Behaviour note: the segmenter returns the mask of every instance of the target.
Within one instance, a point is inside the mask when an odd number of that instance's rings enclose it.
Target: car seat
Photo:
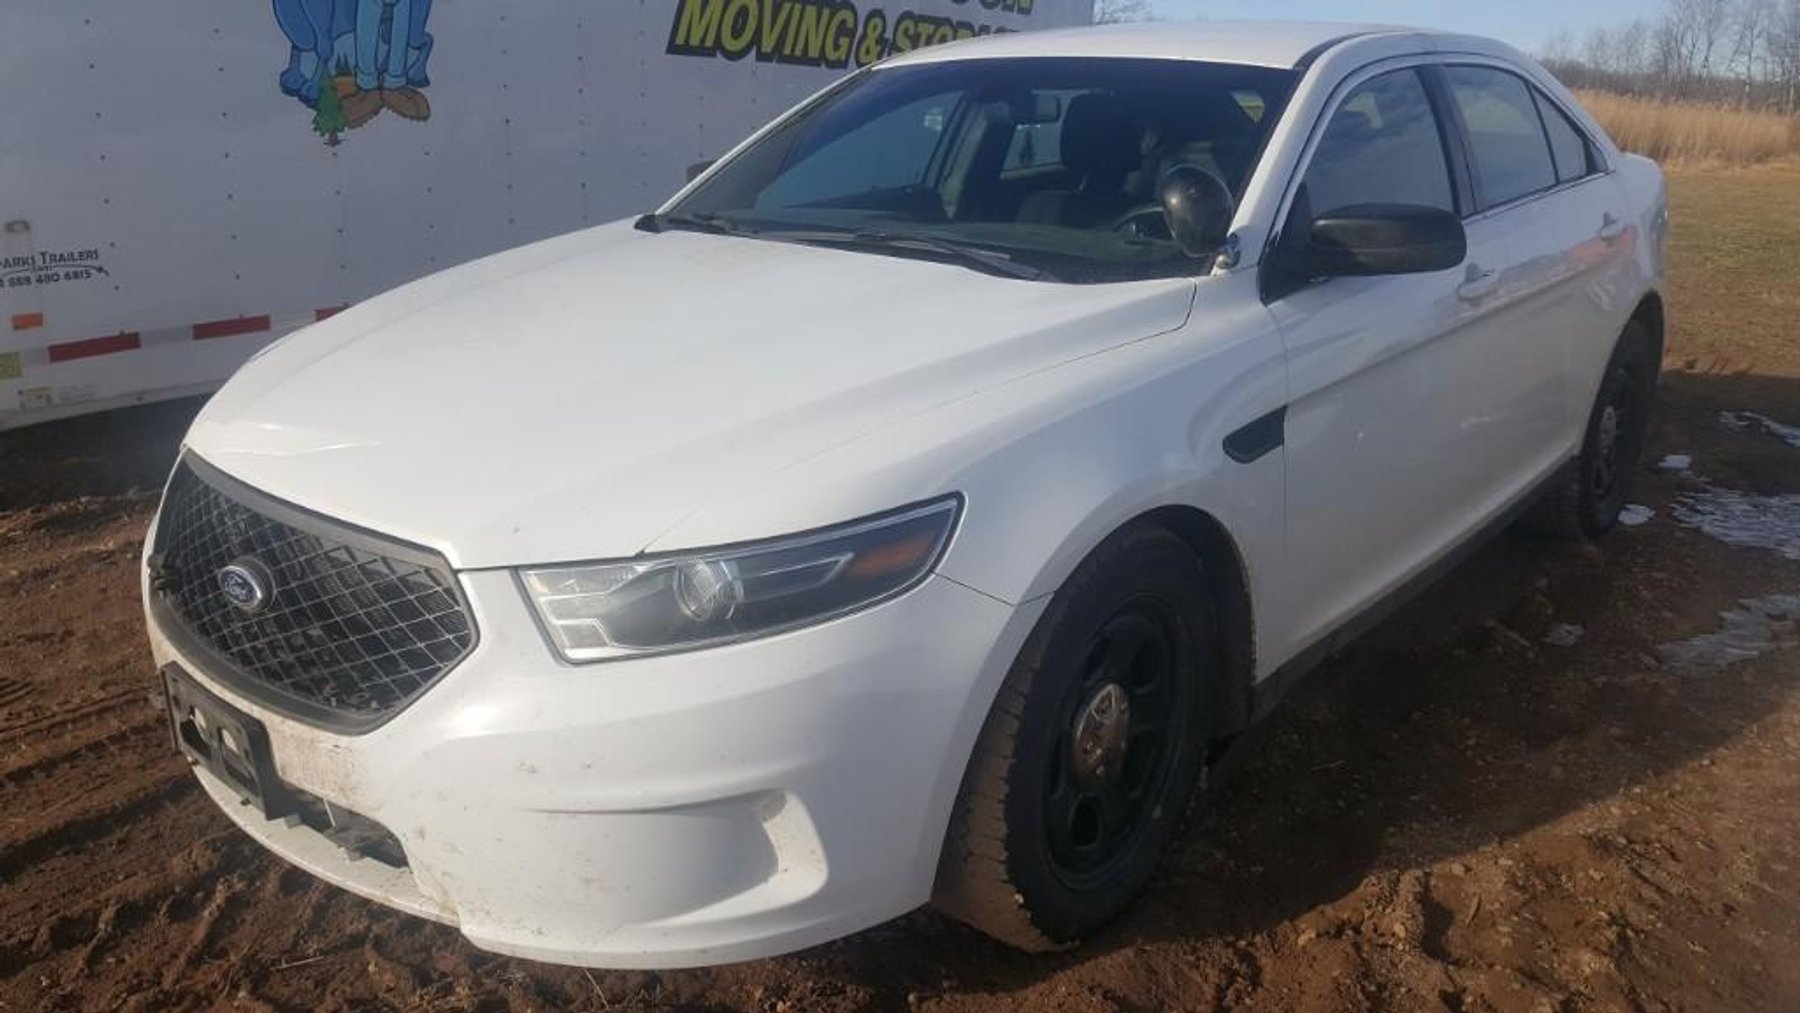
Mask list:
[[[1091,93],[1071,99],[1065,115],[1061,139],[1061,158],[1076,182],[1074,189],[1045,190],[1031,194],[1023,202],[1017,219],[1023,223],[1050,224],[1076,228],[1105,227],[1145,200],[1127,193],[1126,181],[1142,168],[1144,129],[1128,105],[1111,94]]]

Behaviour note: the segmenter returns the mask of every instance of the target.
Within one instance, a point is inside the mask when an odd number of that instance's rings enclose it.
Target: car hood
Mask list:
[[[686,232],[649,235],[619,224],[581,232],[478,261],[391,292],[283,340],[247,364],[203,411],[189,434],[188,449],[253,487],[320,513],[440,550],[459,568],[477,568],[636,555],[692,511],[731,494],[734,482],[766,476],[872,432],[1026,374],[1182,326],[1195,288],[1183,279],[1100,286],[1059,285],[993,277],[954,265]]]

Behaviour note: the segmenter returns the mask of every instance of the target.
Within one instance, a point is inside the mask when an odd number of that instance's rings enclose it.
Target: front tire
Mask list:
[[[1526,517],[1526,527],[1540,534],[1567,539],[1597,539],[1615,528],[1629,498],[1647,440],[1649,417],[1660,367],[1650,333],[1643,323],[1634,320],[1624,331],[1608,363],[1585,431],[1581,451],[1570,472]]]
[[[977,742],[946,841],[934,900],[941,909],[988,935],[1029,952],[1072,946],[1123,912],[1148,883],[1183,818],[1201,772],[1207,737],[1205,691],[1217,671],[1214,604],[1200,562],[1184,541],[1161,527],[1137,524],[1116,534],[1085,560],[1058,591],[1009,672]]]

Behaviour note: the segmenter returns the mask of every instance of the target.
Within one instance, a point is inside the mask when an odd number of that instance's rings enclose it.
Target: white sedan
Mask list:
[[[1266,713],[1293,678],[1487,532],[1525,515],[1546,531],[1592,538],[1613,527],[1632,484],[1662,357],[1665,190],[1657,167],[1620,151],[1552,76],[1508,47],[1486,40],[1388,28],[1204,23],[996,36],[914,52],[847,77],[763,129],[654,213],[476,261],[369,301],[278,344],[240,371],[195,422],[160,509],[145,572],[146,608],[179,742],[226,813],[275,852],[348,890],[447,923],[485,949],[590,966],[690,966],[776,954],[855,932],[927,903],[1028,950],[1073,945],[1119,914],[1146,884],[1202,786],[1208,755]]]

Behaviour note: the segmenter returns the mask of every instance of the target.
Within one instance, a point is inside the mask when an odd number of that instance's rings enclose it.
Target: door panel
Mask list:
[[[1523,327],[1545,290],[1535,251],[1541,240],[1532,212],[1500,210],[1466,220],[1469,256],[1456,270],[1424,275],[1334,279],[1297,290],[1271,303],[1289,355],[1288,490],[1290,645],[1302,649],[1399,587],[1509,506],[1545,472],[1569,423],[1562,344],[1554,326]],[[1425,203],[1469,212],[1470,186],[1455,186],[1453,147],[1436,154],[1417,137],[1421,109],[1434,142],[1461,141],[1446,111],[1425,101],[1425,79],[1412,70],[1379,75],[1351,90],[1332,115],[1294,197],[1295,214],[1305,218],[1331,210],[1320,203]]]
[[[1545,382],[1562,401],[1561,428],[1544,438],[1543,454],[1553,465],[1576,453],[1603,368],[1631,310],[1631,255],[1639,236],[1628,228],[1624,193],[1614,176],[1594,176],[1507,212],[1519,258],[1514,270],[1518,304],[1511,312],[1516,321],[1511,326],[1554,372]]]
[[[1623,193],[1614,178],[1603,174],[1596,148],[1549,96],[1509,68],[1467,62],[1446,67],[1443,76],[1450,106],[1468,137],[1474,189],[1488,220],[1506,232],[1517,254],[1507,286],[1509,332],[1540,368],[1533,396],[1562,401],[1561,425],[1546,433],[1539,427],[1551,415],[1532,411],[1522,432],[1546,464],[1554,465],[1577,450],[1599,374],[1630,308],[1618,306],[1635,234],[1629,232]]]
[[[1561,404],[1532,391],[1534,380],[1506,339],[1512,245],[1500,229],[1477,226],[1470,231],[1470,257],[1463,268],[1439,274],[1365,279],[1338,279],[1295,294],[1271,307],[1282,328],[1291,366],[1287,446],[1291,593],[1298,604],[1293,644],[1304,647],[1422,569],[1466,532],[1504,505],[1504,491],[1518,482],[1524,441],[1516,428],[1528,405],[1560,417]],[[1485,293],[1468,290],[1471,270],[1494,273]]]

